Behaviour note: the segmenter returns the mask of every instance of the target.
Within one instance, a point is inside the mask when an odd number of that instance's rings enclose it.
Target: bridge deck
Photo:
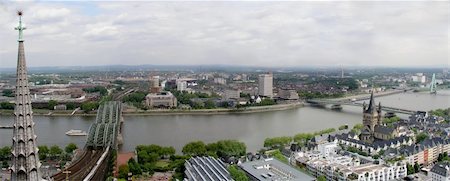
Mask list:
[[[307,100],[307,103],[323,105],[326,104],[339,105],[343,105],[354,106],[363,107],[363,103],[348,101],[342,101],[324,100],[318,100],[312,99],[314,100]],[[387,106],[383,106],[381,107],[383,111],[399,113],[406,114],[413,114],[417,112],[417,111],[399,108]]]
[[[66,170],[71,172],[68,175],[69,180],[83,180],[89,173],[89,172],[95,164],[96,162],[93,160],[98,160],[101,156],[103,154],[103,150],[88,150],[76,162],[66,169]],[[66,174],[62,172],[60,172],[53,176],[54,181],[62,181],[66,180]]]

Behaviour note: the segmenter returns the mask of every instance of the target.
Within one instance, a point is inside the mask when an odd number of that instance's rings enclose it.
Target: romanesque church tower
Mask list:
[[[371,94],[369,105],[366,105],[364,102],[363,109],[363,125],[364,127],[362,132],[360,136],[360,140],[371,143],[372,141],[373,143],[374,137],[375,127],[378,125],[382,125],[382,124],[381,103],[377,109],[374,100],[373,90]]]

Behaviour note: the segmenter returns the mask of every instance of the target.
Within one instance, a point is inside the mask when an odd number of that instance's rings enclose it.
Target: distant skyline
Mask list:
[[[0,8],[0,68],[15,67],[17,62],[17,32],[13,28],[17,26],[18,18],[15,13],[19,9],[24,11],[24,22],[28,28],[24,33],[26,58],[28,67],[61,66],[134,65],[232,65],[236,66],[281,67],[321,66],[334,67],[346,66],[433,67],[449,67],[450,37],[449,21],[450,1],[344,2],[223,2],[69,2],[2,2]]]

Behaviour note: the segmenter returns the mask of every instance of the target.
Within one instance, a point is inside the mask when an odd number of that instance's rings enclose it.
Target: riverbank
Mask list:
[[[329,100],[340,101],[348,100],[357,99],[355,100],[369,99],[370,97],[370,93],[359,93],[361,94],[351,95],[346,96],[339,98],[331,99]],[[378,92],[374,93],[374,97],[379,97],[391,95],[397,94],[405,92],[405,90],[386,90],[388,91]]]
[[[302,102],[294,102],[296,103],[282,104],[266,106],[262,106],[248,107],[236,109],[237,108],[229,109],[225,108],[215,109],[193,109],[189,110],[173,109],[148,110],[146,111],[130,111],[124,110],[123,113],[124,116],[145,115],[159,115],[157,116],[164,115],[205,115],[228,114],[245,114],[252,113],[265,112],[285,110],[292,109],[300,107],[304,105]]]
[[[150,115],[148,116],[155,115],[159,116],[164,115],[205,115],[228,114],[247,114],[252,113],[265,112],[285,110],[297,108],[303,106],[303,102],[296,102],[294,103],[282,104],[266,106],[259,106],[239,108],[238,109],[234,108],[205,109],[185,109],[187,110],[179,109],[168,109],[146,110],[137,110],[127,109],[123,110],[123,116]],[[38,109],[33,109],[33,115],[46,116],[96,116],[96,112],[87,113],[82,112],[84,111],[79,111],[72,115],[72,110],[59,111],[55,111]],[[13,115],[14,110],[0,110],[0,115]]]

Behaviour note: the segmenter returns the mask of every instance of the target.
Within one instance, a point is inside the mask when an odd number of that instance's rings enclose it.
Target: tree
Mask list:
[[[47,146],[43,145],[44,146],[38,146],[39,152],[39,159],[41,160],[45,160],[47,157],[49,153],[49,148]]]
[[[53,100],[50,100],[48,103],[47,109],[48,108],[50,110],[54,110],[54,107],[58,104],[57,101]]]
[[[443,161],[443,154],[440,153],[438,156],[437,162],[438,161],[439,162]]]
[[[50,147],[49,153],[52,158],[55,158],[59,156],[63,153],[63,151],[59,146],[55,145],[54,145]]]
[[[124,164],[126,165],[120,165],[119,168],[119,178],[121,178],[126,179],[128,176],[129,170],[130,172],[128,165]]]
[[[327,181],[325,176],[323,175],[319,175],[321,176],[317,177],[317,181]]]
[[[407,166],[407,175],[414,174],[415,172],[414,166],[408,163]]]
[[[157,153],[149,153],[147,158],[149,159],[147,161],[152,163],[157,161],[160,157],[161,156]]]
[[[239,157],[245,155],[246,151],[246,145],[242,142],[241,142],[234,140],[222,140],[217,142],[217,155],[220,157],[228,157],[232,156]]]
[[[13,91],[9,89],[6,89],[2,91],[3,96],[10,97],[14,97],[14,95]]]
[[[163,156],[170,156],[175,154],[176,152],[175,148],[173,147],[162,147],[160,151],[160,155]]]
[[[357,129],[362,130],[364,126],[362,125],[364,124],[358,124],[354,125],[353,129]]]
[[[149,162],[149,160],[148,153],[144,150],[140,150],[140,152],[139,150],[137,154],[138,160],[138,161],[140,164],[144,164],[148,162]]]
[[[216,158],[218,157],[217,153],[218,147],[217,143],[210,143],[206,145],[207,153],[208,155]]]
[[[123,100],[125,102],[138,103],[142,103],[145,99],[146,93],[142,92],[134,92],[136,93],[132,93],[124,97]]]
[[[211,100],[207,100],[206,102],[205,100],[204,107],[207,109],[212,109],[216,108],[215,103]]]
[[[13,110],[14,108],[14,103],[5,102],[1,102],[0,104],[0,108],[3,109]]]
[[[7,146],[0,148],[0,161],[3,161],[10,160],[11,150],[11,148]]]
[[[66,108],[69,110],[72,110],[76,108],[76,107],[75,103],[70,102],[66,104]]]
[[[65,152],[69,154],[72,154],[74,150],[78,149],[77,148],[77,145],[73,143],[69,143],[65,148]]]
[[[257,105],[261,106],[265,106],[272,105],[276,104],[274,100],[272,99],[264,99],[258,104]]]
[[[247,181],[249,180],[245,173],[234,165],[232,165],[228,167],[228,171],[229,171],[232,178],[236,181]]]
[[[138,175],[142,174],[142,170],[140,166],[134,159],[135,158],[130,158],[128,162],[129,171],[134,175]]]
[[[194,141],[196,142],[191,142],[185,145],[182,150],[183,154],[193,156],[201,156],[206,155],[207,151],[205,144],[201,141]]]
[[[415,161],[414,169],[415,173],[418,173],[420,170],[420,165],[416,162]]]
[[[428,138],[428,135],[426,133],[422,132],[423,133],[418,133],[420,134],[416,135],[416,143],[419,143],[423,141]]]
[[[97,109],[99,105],[97,102],[93,101],[89,101],[89,102],[82,103],[81,108],[83,110],[86,112],[87,112]]]
[[[106,88],[102,86],[98,86],[94,87],[88,88],[83,88],[83,92],[84,91],[88,93],[90,93],[99,92],[101,96],[103,96],[107,94],[108,92]]]
[[[264,147],[272,147],[276,146],[277,147],[284,146],[288,144],[292,141],[292,138],[287,136],[283,136],[285,137],[278,137],[270,138],[266,138],[264,142]]]
[[[342,125],[337,129],[342,130],[348,129],[348,125]]]
[[[2,162],[2,166],[0,167],[4,168],[8,168],[9,166],[8,162],[5,160],[3,161]]]
[[[385,118],[383,119],[383,123],[384,123],[388,125],[392,125],[392,124],[401,120],[398,116],[396,116],[389,118]]]

